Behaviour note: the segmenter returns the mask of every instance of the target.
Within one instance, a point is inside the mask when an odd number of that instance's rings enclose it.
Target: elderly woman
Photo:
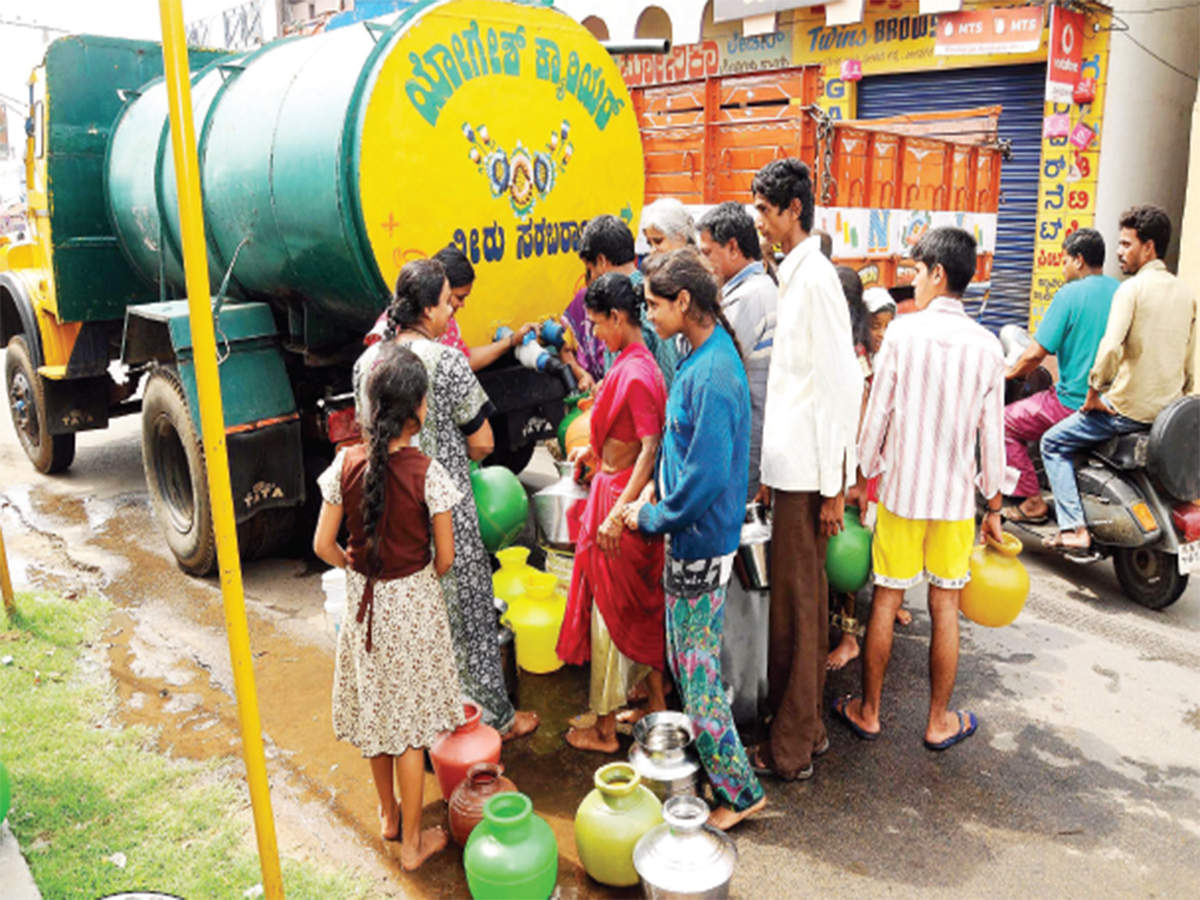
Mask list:
[[[662,198],[645,207],[642,218],[642,232],[651,249],[651,253],[655,254],[696,245],[696,235],[694,221],[683,204],[675,198]]]
[[[485,721],[509,739],[531,733],[539,724],[536,713],[515,711],[506,693],[498,644],[489,559],[482,541],[469,476],[469,460],[481,460],[492,452],[494,441],[488,418],[493,408],[462,352],[440,342],[454,311],[450,285],[443,264],[433,259],[411,261],[401,270],[387,314],[388,325],[383,341],[393,340],[408,347],[424,364],[428,379],[428,412],[417,440],[420,450],[444,466],[463,498],[452,510],[455,553],[453,568],[440,580],[450,623],[459,678],[464,694],[480,706]],[[363,387],[381,345],[370,346],[354,365],[354,388],[360,420],[369,421]]]

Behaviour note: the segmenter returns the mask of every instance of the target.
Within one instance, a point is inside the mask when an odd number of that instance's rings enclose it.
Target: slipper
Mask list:
[[[751,750],[747,751],[748,760],[754,773],[759,776],[771,778],[786,782],[800,781],[810,779],[814,773],[814,767],[812,763],[795,773],[790,775],[779,772],[770,764],[763,761],[762,752],[762,745],[758,745]]]
[[[844,708],[853,697],[849,695],[834,700],[831,708],[833,715],[849,728],[859,739],[866,741],[873,741],[879,738],[880,731],[869,731],[863,728],[851,719]]]
[[[1050,514],[1049,509],[1040,516],[1029,516],[1017,505],[1011,505],[1003,508],[1001,514],[1003,519],[1015,524],[1026,525],[1040,525],[1048,523],[1050,519]]]
[[[967,711],[965,721],[963,711],[957,710],[955,711],[959,724],[959,730],[948,738],[936,743],[925,739],[923,743],[928,750],[939,752],[946,750],[968,738],[977,731],[978,721],[974,713]]]

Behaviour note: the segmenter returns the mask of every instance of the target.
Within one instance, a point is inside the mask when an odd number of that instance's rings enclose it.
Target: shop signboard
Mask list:
[[[1048,52],[1046,93],[1046,100],[1056,103],[1072,103],[1074,90],[1081,74],[1084,25],[1084,17],[1082,13],[1055,6],[1051,10],[1051,21]]]
[[[1035,51],[1040,47],[1044,22],[1044,9],[1040,6],[1027,6],[1009,9],[980,9],[956,13],[944,14],[937,19],[935,52],[939,55],[986,55],[1024,53]]]

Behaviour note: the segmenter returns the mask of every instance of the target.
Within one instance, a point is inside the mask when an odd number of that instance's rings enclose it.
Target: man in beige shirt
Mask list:
[[[1131,208],[1121,216],[1118,256],[1123,272],[1131,276],[1113,296],[1107,326],[1089,377],[1089,392],[1080,410],[1046,432],[1041,441],[1043,463],[1053,492],[1059,534],[1047,543],[1076,551],[1091,548],[1074,472],[1073,455],[1117,435],[1149,428],[1160,411],[1192,389],[1195,321],[1198,314],[1196,299],[1187,287],[1162,262],[1171,238],[1171,222],[1160,207],[1146,205]]]

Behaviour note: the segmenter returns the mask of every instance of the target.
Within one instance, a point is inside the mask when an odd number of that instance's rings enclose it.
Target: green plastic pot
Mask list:
[[[553,893],[557,879],[558,849],[552,830],[545,820],[534,814],[531,799],[522,792],[495,794],[484,803],[483,819],[470,834],[464,851],[463,862],[471,895],[476,900],[544,900]]]
[[[855,593],[866,584],[871,571],[871,532],[861,524],[858,509],[852,505],[845,508],[843,531],[828,540],[825,565],[829,585],[836,591],[843,593]]]
[[[563,456],[566,457],[566,436],[569,425],[582,413],[577,404],[585,394],[574,394],[567,397],[563,400],[566,412],[557,429],[557,441]]]
[[[626,887],[638,884],[638,874],[633,864],[633,849],[644,833],[663,821],[661,802],[641,781],[634,767],[628,763],[618,762],[606,765],[597,770],[594,777],[595,789],[586,796],[577,810],[574,825],[576,843],[581,861],[589,875],[598,882],[617,887]]]
[[[501,466],[478,467],[473,465],[470,473],[471,485],[477,509],[481,535],[485,546],[489,552],[493,553],[514,543],[524,529],[528,514],[528,497],[518,478],[509,470]]]

